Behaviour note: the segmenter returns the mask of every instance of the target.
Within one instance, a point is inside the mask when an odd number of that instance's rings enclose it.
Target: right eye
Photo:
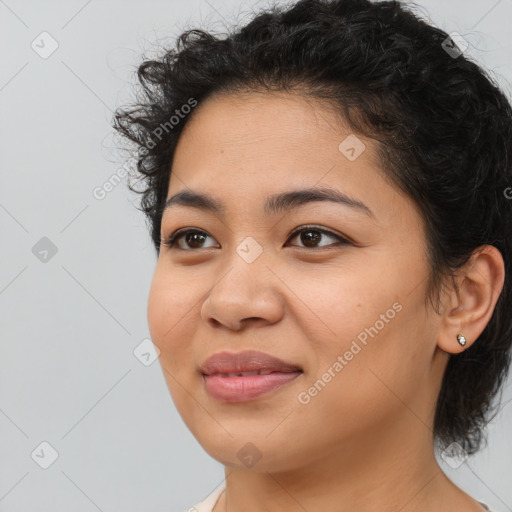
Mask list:
[[[188,251],[189,250],[195,250],[208,247],[200,246],[204,242],[206,238],[211,237],[204,231],[196,229],[186,228],[175,230],[167,239],[162,239],[162,244],[172,249],[176,249]],[[179,243],[183,238],[188,247],[188,248],[179,245]]]

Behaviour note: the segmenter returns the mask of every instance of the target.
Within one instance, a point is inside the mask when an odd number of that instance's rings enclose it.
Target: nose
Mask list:
[[[274,324],[282,318],[284,309],[283,304],[284,302],[278,288],[280,281],[262,258],[248,264],[237,256],[231,260],[230,267],[212,287],[209,294],[201,306],[201,319],[215,327],[223,326],[226,328],[237,331],[241,330],[248,325],[258,324],[265,325]]]

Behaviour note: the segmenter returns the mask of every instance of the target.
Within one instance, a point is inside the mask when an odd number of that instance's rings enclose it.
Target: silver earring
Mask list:
[[[466,339],[464,335],[462,334],[458,334],[457,337],[457,339],[459,343],[461,346],[465,346],[466,344]]]

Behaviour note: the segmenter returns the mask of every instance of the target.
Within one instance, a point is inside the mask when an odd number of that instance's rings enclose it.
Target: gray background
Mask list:
[[[1,65],[0,75],[1,139],[0,225],[2,237],[0,275],[1,347],[0,367],[0,511],[157,511],[178,512],[199,501],[223,480],[223,467],[204,452],[183,424],[171,401],[158,361],[146,367],[132,352],[149,334],[146,317],[147,296],[156,259],[143,218],[136,208],[138,199],[121,183],[99,201],[91,193],[123,165],[126,155],[118,153],[110,124],[112,111],[130,98],[134,72],[142,56],[173,42],[175,36],[190,25],[222,30],[229,22],[249,18],[252,8],[263,7],[267,2],[229,0],[105,1],[0,1]],[[509,95],[512,78],[512,0],[419,0],[427,17],[448,32],[459,31],[471,44],[466,52],[491,69]],[[509,383],[503,394],[502,407],[489,428],[489,446],[454,470],[442,460],[442,467],[460,487],[500,511],[512,511],[512,441],[510,435],[512,424],[512,387]],[[45,30],[58,44],[56,51],[45,59],[30,46],[35,39],[39,52],[51,50],[50,36],[38,36]],[[40,467],[52,455],[42,442],[48,442],[60,455],[48,469]]]

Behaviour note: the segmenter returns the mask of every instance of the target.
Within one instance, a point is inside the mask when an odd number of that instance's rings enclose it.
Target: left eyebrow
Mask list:
[[[296,209],[309,203],[318,202],[332,202],[346,206],[351,208],[370,217],[375,218],[374,214],[366,204],[338,190],[330,188],[312,188],[291,191],[274,195],[267,198],[264,205],[264,212],[266,216],[275,215],[291,209]],[[208,195],[188,190],[184,190],[174,195],[166,201],[163,212],[174,205],[178,205],[196,208],[201,210],[210,212],[215,214],[224,215],[226,210],[222,202]]]

